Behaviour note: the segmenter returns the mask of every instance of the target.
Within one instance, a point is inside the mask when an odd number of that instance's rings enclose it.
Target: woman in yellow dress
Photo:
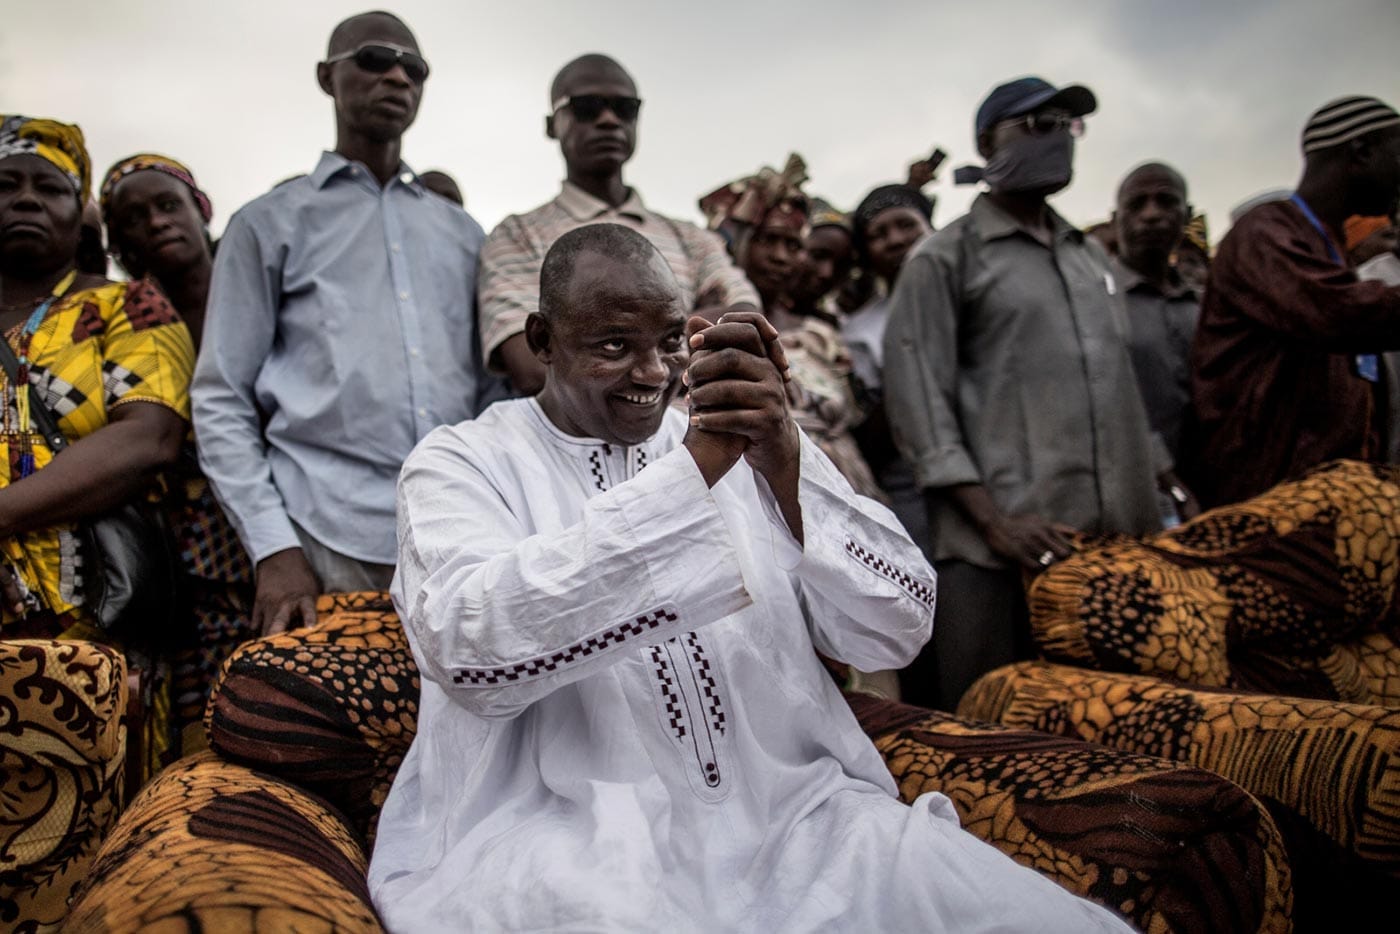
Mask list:
[[[0,115],[0,327],[21,368],[15,385],[1,372],[3,407],[0,419],[0,638],[79,638],[112,643],[84,606],[84,556],[73,530],[77,524],[151,492],[160,473],[177,461],[190,418],[188,391],[194,354],[189,332],[160,290],[146,282],[116,283],[76,270],[83,208],[90,191],[90,165],[80,129],[53,120]],[[45,403],[70,444],[56,457],[34,424],[32,409]],[[149,752],[158,755],[166,740],[157,728]],[[149,658],[135,660],[149,668]]]

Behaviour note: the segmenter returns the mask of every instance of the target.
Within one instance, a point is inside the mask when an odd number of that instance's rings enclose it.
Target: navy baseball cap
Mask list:
[[[984,99],[977,112],[975,126],[977,135],[987,132],[1000,121],[1032,112],[1047,104],[1055,104],[1065,108],[1073,116],[1078,117],[1094,112],[1097,106],[1096,96],[1087,88],[1078,84],[1057,88],[1039,77],[1027,76],[999,85]]]

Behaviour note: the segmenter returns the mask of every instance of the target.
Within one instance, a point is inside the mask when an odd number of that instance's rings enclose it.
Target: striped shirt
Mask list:
[[[540,269],[549,247],[566,232],[593,223],[617,223],[636,229],[655,245],[671,267],[681,287],[687,307],[727,306],[747,302],[761,308],[757,293],[730,258],[719,236],[685,221],[672,219],[648,210],[634,190],[620,207],[613,207],[566,181],[559,196],[527,214],[507,216],[492,232],[484,245],[478,276],[483,357],[499,370],[500,361],[492,356],[507,339],[524,331],[525,321],[538,307]]]

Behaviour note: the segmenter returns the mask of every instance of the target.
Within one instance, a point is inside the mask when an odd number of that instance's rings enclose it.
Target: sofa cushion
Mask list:
[[[50,929],[64,917],[72,889],[83,877],[100,841],[116,820],[121,804],[126,744],[121,720],[127,701],[126,663],[119,650],[82,641],[13,640],[0,642],[0,930],[26,932]]]
[[[1269,807],[1284,836],[1294,868],[1301,911],[1335,914],[1342,886],[1355,896],[1340,902],[1371,898],[1383,901],[1400,881],[1400,710],[1374,705],[1191,689],[1148,677],[1097,672],[1040,662],[1026,662],[1000,668],[981,678],[964,695],[958,713],[1019,728],[1086,740],[1123,751],[1164,757],[1216,772],[1238,783]]]
[[[233,761],[264,770],[326,798],[349,817],[352,826],[368,841],[393,779],[415,733],[420,681],[407,641],[387,593],[329,594],[319,598],[317,625],[246,643],[228,659],[211,693],[205,720],[211,748]]]
[[[1049,660],[1102,670],[1145,673],[1191,684],[1365,703],[1400,705],[1400,656],[1395,640],[1400,631],[1400,468],[1338,460],[1243,503],[1215,509],[1182,526],[1145,540],[1115,538],[1094,542],[1033,579],[1027,592],[1033,631],[1039,649]]]
[[[1279,832],[1261,804],[1236,785],[1210,772],[1152,756],[1125,754],[1080,740],[999,726],[853,694],[850,705],[891,768],[903,800],[910,802],[925,792],[938,791],[951,798],[966,829],[1021,863],[1051,878],[1069,890],[1118,912],[1143,931],[1289,931],[1292,905],[1291,874]]]
[[[221,934],[280,934],[291,931],[335,931],[350,934],[383,934],[365,883],[367,857],[343,816],[323,801],[268,775],[222,761],[211,751],[185,758],[166,769],[141,793],[98,854],[63,930],[69,934],[116,934],[135,931],[203,931]]]

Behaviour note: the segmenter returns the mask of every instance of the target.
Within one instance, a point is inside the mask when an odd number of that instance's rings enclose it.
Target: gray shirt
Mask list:
[[[300,544],[290,519],[332,550],[362,561],[393,565],[396,559],[395,486],[401,464],[417,442],[436,426],[470,418],[478,411],[481,367],[473,297],[483,230],[469,215],[448,201],[429,195],[406,166],[383,189],[366,167],[326,152],[312,173],[279,186],[235,213],[218,248],[202,349],[191,390],[200,463],[254,562]]]
[[[1183,421],[1191,402],[1190,375],[1190,351],[1200,313],[1199,297],[1187,286],[1179,284],[1165,294],[1120,260],[1114,259],[1113,272],[1126,303],[1129,347],[1138,383],[1151,427],[1173,459],[1178,458]]]
[[[885,344],[885,400],[895,438],[925,489],[982,483],[999,509],[1008,515],[1033,514],[1083,530],[1143,534],[1160,528],[1151,437],[1128,352],[1124,306],[1102,249],[1054,213],[1053,249],[1045,247],[984,195],[975,200],[969,213],[928,238],[904,263],[894,290]],[[929,509],[935,559],[955,558],[990,568],[1005,566],[949,498],[935,497]]]

